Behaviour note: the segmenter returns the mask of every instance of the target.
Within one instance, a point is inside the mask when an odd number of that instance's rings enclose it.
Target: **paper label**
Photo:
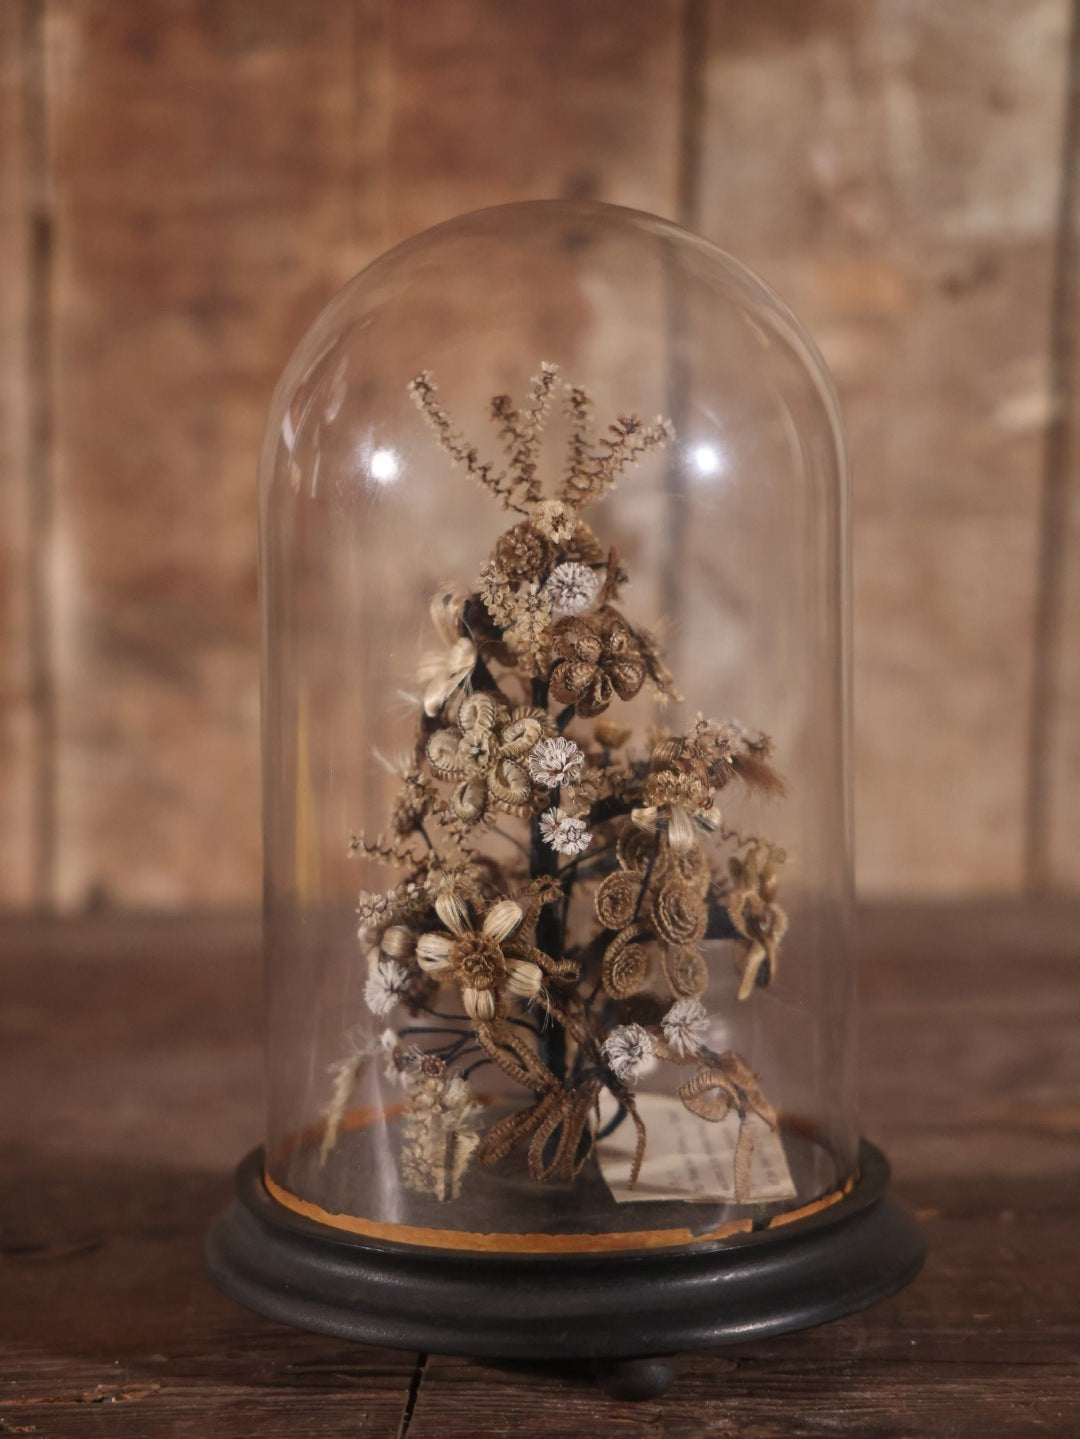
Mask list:
[[[688,1111],[677,1097],[644,1093],[637,1095],[637,1109],[648,1133],[644,1157],[637,1184],[629,1189],[630,1171],[637,1138],[635,1128],[628,1117],[596,1147],[601,1173],[617,1203],[672,1200],[720,1203],[735,1202],[735,1150],[740,1128],[739,1116],[733,1111],[720,1122],[710,1122]],[[781,1137],[753,1113],[744,1121],[754,1138],[749,1191],[742,1202],[751,1203],[792,1199],[795,1195]],[[618,1104],[607,1092],[600,1099],[601,1128],[617,1114]]]

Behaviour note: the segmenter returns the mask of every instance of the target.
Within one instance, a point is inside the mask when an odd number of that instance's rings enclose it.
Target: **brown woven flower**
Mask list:
[[[606,710],[615,696],[625,700],[633,698],[641,689],[646,677],[646,668],[633,632],[615,611],[605,608],[590,616],[573,616],[558,622],[552,632],[552,648],[557,660],[550,679],[550,693],[562,704],[573,705],[581,717],[594,717]]]
[[[643,874],[637,872],[618,870],[607,876],[601,884],[596,894],[595,907],[598,918],[605,928],[620,929],[633,919],[641,890]]]
[[[527,916],[526,905],[508,898],[495,903],[478,919],[452,895],[442,891],[434,904],[445,930],[424,932],[417,941],[416,958],[421,969],[441,981],[449,977],[458,984],[466,1013],[474,1019],[488,1021],[505,1013],[507,993],[529,1000],[538,994],[545,975],[564,976],[565,967],[521,937]]]
[[[535,580],[547,562],[549,554],[549,544],[545,537],[529,522],[524,521],[510,528],[499,540],[494,551],[493,558],[507,578],[512,581]]]
[[[663,971],[672,992],[678,998],[700,998],[708,989],[708,973],[705,961],[696,945],[668,946],[662,960]]]
[[[520,813],[528,804],[533,789],[524,763],[526,757],[544,735],[549,724],[543,711],[525,708],[509,711],[489,694],[482,693],[469,696],[461,704],[455,725],[434,731],[425,750],[432,769],[439,778],[459,780],[450,802],[456,816],[470,824],[481,818],[489,807]]]
[[[646,944],[649,931],[646,924],[638,922],[627,926],[618,933],[605,950],[602,968],[603,986],[608,995],[614,998],[627,998],[642,988],[648,976],[649,956]]]
[[[702,893],[692,886],[676,878],[665,879],[654,897],[652,905],[652,920],[659,934],[672,945],[683,945],[693,943],[703,938],[707,925],[707,910]]]

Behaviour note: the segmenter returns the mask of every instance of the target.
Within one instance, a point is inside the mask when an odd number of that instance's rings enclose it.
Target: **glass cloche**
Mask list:
[[[851,861],[848,750],[847,475],[835,394],[815,346],[784,306],[741,264],[667,222],[609,206],[555,203],[508,206],[447,223],[401,246],[362,272],[323,312],[290,361],[274,397],[261,460],[268,1112],[265,1182],[277,1202],[342,1231],[410,1244],[513,1253],[613,1251],[719,1242],[809,1212],[840,1197],[856,1178],[858,1137],[852,1065]]]

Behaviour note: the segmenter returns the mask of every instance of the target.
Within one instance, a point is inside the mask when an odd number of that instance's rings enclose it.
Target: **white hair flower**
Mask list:
[[[607,1063],[618,1079],[626,1083],[631,1083],[649,1071],[655,1065],[655,1055],[652,1039],[648,1031],[638,1023],[631,1023],[614,1027],[603,1043],[602,1050]]]
[[[591,844],[592,837],[584,819],[572,816],[559,807],[552,807],[540,817],[539,828],[542,839],[552,848],[561,854],[569,856],[583,852]]]
[[[687,1056],[697,1052],[704,1042],[708,1026],[708,1017],[706,1009],[696,998],[683,998],[674,1003],[660,1021],[666,1042],[678,1056]]]
[[[542,593],[547,600],[555,617],[569,616],[581,614],[593,604],[600,586],[600,578],[594,570],[579,562],[569,561],[557,565],[544,585]]]
[[[381,1016],[387,1014],[399,1003],[408,986],[409,973],[406,967],[391,959],[383,959],[378,961],[365,985],[363,999],[373,1014]]]
[[[541,740],[530,753],[527,760],[527,765],[531,778],[542,786],[553,787],[575,783],[580,777],[584,763],[584,754],[576,742],[561,736]]]

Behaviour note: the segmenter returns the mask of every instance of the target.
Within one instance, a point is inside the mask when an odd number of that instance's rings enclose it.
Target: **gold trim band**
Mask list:
[[[696,1234],[688,1228],[659,1229],[597,1234],[559,1234],[496,1232],[476,1233],[376,1221],[349,1214],[331,1212],[292,1193],[276,1182],[264,1169],[264,1185],[273,1199],[290,1210],[320,1224],[356,1235],[407,1245],[474,1252],[555,1254],[560,1253],[598,1253],[686,1246],[724,1239],[753,1230],[752,1219],[736,1220],[706,1232]],[[839,1202],[852,1190],[858,1175],[853,1175],[839,1188],[802,1207],[773,1216],[763,1228],[774,1228],[804,1219]]]

